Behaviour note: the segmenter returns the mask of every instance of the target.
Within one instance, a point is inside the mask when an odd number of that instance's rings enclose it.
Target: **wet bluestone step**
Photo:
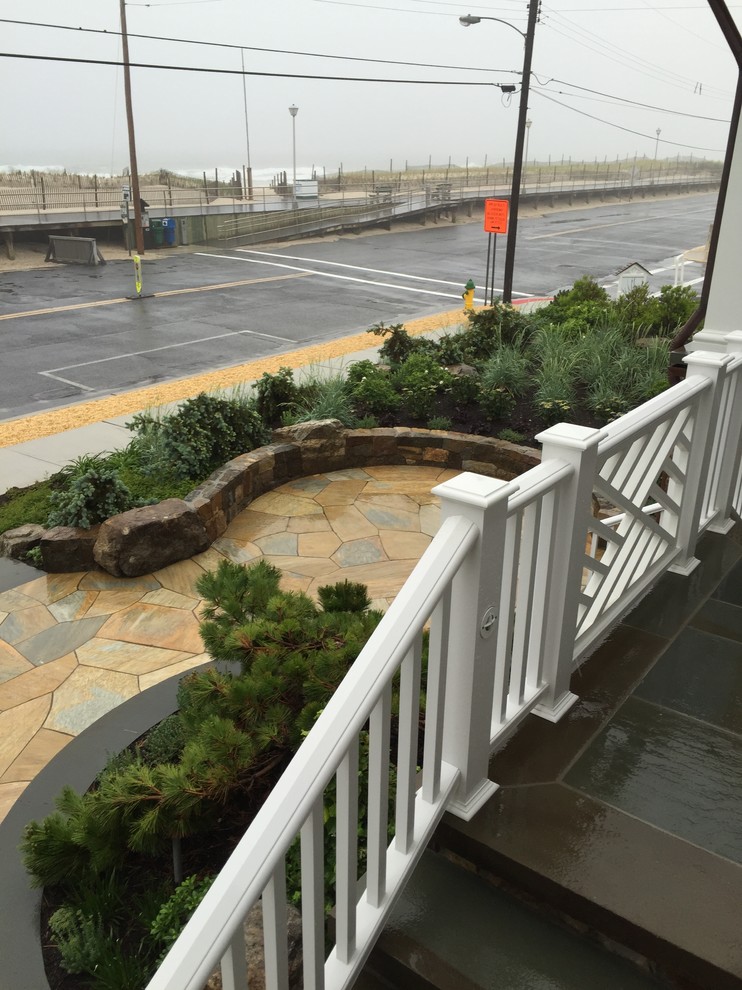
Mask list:
[[[690,579],[668,573],[572,678],[571,688],[580,699],[558,724],[530,717],[490,761],[489,775],[501,788],[469,823],[446,816],[436,834],[436,843],[482,872],[493,874],[541,903],[647,958],[681,986],[717,990],[738,990],[742,985],[742,799],[739,788],[742,777],[742,529],[738,524],[728,535],[707,534],[697,547],[701,563]]]
[[[440,855],[427,851],[394,911],[370,960],[376,971],[390,977],[394,986],[406,990],[434,987],[438,990],[583,990],[654,990],[663,985],[633,964],[557,924]]]

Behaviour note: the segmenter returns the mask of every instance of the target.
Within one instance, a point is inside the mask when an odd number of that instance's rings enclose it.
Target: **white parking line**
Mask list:
[[[247,330],[240,330],[176,343],[138,351],[120,354],[38,372],[38,374],[61,381],[86,391],[95,391],[80,383],[58,376],[57,372],[77,369],[118,360],[140,356],[165,350],[185,347],[196,344],[237,336],[251,336],[274,340],[284,343],[297,344],[297,340],[280,336]]]
[[[421,276],[354,265],[321,259],[308,258],[255,250],[238,248],[239,253],[253,254],[270,257],[331,266],[346,269],[396,277],[413,280],[456,286],[461,286],[461,282]]]
[[[448,298],[461,299],[461,293],[449,293],[432,290],[400,285],[334,273],[319,271],[272,261],[262,261],[254,258],[238,257],[197,252],[199,256],[228,260],[239,261],[246,263],[268,265],[295,271],[309,272],[320,277],[349,281],[374,286],[395,289],[400,291],[431,295]],[[529,298],[534,294],[530,293],[515,292],[512,294]],[[416,276],[408,276],[400,274],[400,278],[413,278]]]

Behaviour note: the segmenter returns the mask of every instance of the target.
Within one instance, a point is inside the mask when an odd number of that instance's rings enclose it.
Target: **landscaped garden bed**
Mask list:
[[[411,462],[492,473],[492,456],[479,454],[495,439],[501,442],[501,459],[508,444],[536,446],[535,435],[559,419],[599,427],[667,387],[668,339],[695,307],[695,294],[687,287],[663,289],[659,298],[652,298],[644,285],[613,302],[597,284],[586,278],[533,315],[500,305],[468,314],[468,327],[435,340],[407,335],[402,325],[372,327],[370,332],[384,338],[379,365],[365,360],[351,365],[346,376],[313,377],[299,385],[288,368],[259,379],[253,391],[229,398],[200,394],[166,417],[144,412],[132,419],[133,441],[116,454],[80,458],[45,483],[0,495],[0,534],[24,524],[37,527],[4,538],[3,551],[54,571],[102,567],[114,575],[133,576],[200,552],[223,532],[230,520],[256,496],[293,477],[352,465]],[[333,431],[282,432],[290,424],[329,419],[337,421]]]

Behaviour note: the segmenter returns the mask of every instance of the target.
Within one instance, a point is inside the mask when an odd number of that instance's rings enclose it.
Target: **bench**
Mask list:
[[[97,246],[95,238],[55,235],[49,235],[49,246],[46,254],[45,261],[54,261],[62,263],[75,263],[92,265],[105,264],[105,260]]]

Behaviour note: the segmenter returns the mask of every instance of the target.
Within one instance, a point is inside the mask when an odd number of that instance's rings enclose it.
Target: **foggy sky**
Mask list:
[[[667,110],[729,120],[736,81],[736,67],[713,15],[701,0],[647,0],[556,0],[544,5],[535,37],[528,159],[654,157],[656,132],[660,128],[659,157],[723,157],[729,125],[661,112]],[[417,80],[518,83],[524,44],[512,27],[488,21],[465,29],[458,24],[459,14],[490,15],[526,29],[526,0],[490,0],[489,5],[423,0],[206,0],[127,2],[131,61],[240,70],[240,50],[146,40],[132,35],[143,34],[330,55],[436,63],[460,68],[424,68],[251,51],[244,52],[246,70]],[[320,169],[390,168],[434,164],[512,160],[518,104],[517,93],[509,105],[496,86],[407,85],[249,76],[246,82],[251,165],[260,170],[291,166],[291,103],[300,106],[295,125],[299,174],[313,164]],[[0,166],[62,166],[72,170],[120,173],[128,162],[122,69],[2,58],[0,62]],[[248,162],[241,77],[133,68],[133,98],[139,170],[239,168]],[[2,23],[3,52],[121,61],[121,38]],[[0,18],[119,31],[119,0],[2,0]],[[575,85],[662,109],[615,105],[608,97],[578,90]],[[639,133],[641,137],[578,114],[576,110]],[[729,5],[739,26],[742,6]]]

